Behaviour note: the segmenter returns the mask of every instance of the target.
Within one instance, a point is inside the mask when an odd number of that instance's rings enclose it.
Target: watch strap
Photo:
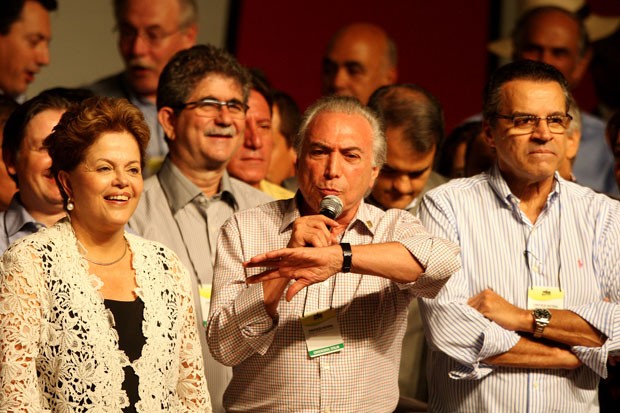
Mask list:
[[[546,323],[536,321],[535,326],[535,328],[533,336],[537,338],[538,338],[542,337],[545,327],[546,327]]]
[[[343,262],[341,272],[350,272],[352,263],[352,254],[351,245],[348,243],[340,243],[340,245],[342,249],[343,258]]]

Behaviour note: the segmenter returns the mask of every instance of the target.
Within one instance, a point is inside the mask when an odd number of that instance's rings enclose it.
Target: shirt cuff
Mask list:
[[[246,289],[242,290],[235,301],[234,309],[238,327],[241,334],[250,346],[259,354],[264,355],[271,345],[279,319],[278,317],[272,319],[266,311],[264,301],[262,283],[250,284]]]
[[[600,302],[592,303],[579,306],[573,306],[566,309],[575,313],[585,320],[614,343],[609,346],[609,351],[616,351],[620,350],[620,342],[616,343],[616,333],[620,327],[620,318],[620,306],[617,304],[602,301]]]
[[[603,378],[607,378],[607,368],[608,352],[605,346],[601,347],[593,347],[575,346],[570,349],[581,361],[598,375]]]
[[[479,348],[477,360],[470,366],[463,366],[450,372],[450,377],[454,379],[477,380],[482,379],[494,371],[495,367],[484,362],[487,358],[507,352],[515,346],[521,337],[515,332],[506,330],[495,323],[491,322],[481,335],[480,340],[477,344]]]
[[[567,309],[577,314],[608,338],[602,347],[597,347],[575,346],[571,348],[573,352],[580,360],[597,374],[603,378],[607,378],[607,364],[609,353],[618,353],[620,350],[620,341],[617,337],[617,332],[620,328],[620,306],[613,303],[601,301],[580,306],[575,306]]]
[[[459,253],[460,249],[452,242],[436,237],[425,235],[422,241],[419,236],[399,241],[418,261],[424,269],[424,273],[414,282],[412,288],[415,292],[417,296],[428,298],[434,298],[438,293],[449,278],[453,274],[461,268]],[[412,284],[403,284],[403,286],[409,286]]]

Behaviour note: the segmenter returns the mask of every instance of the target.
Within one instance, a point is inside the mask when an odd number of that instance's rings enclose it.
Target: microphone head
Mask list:
[[[335,219],[342,213],[343,207],[342,201],[337,196],[333,195],[328,195],[323,198],[320,203],[320,209],[319,213],[322,215],[329,217],[327,218]]]

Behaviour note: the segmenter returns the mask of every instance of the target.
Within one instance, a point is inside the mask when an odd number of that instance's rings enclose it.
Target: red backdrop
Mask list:
[[[379,24],[393,37],[399,49],[399,82],[416,83],[426,88],[442,102],[448,131],[468,116],[481,111],[481,95],[486,76],[489,55],[486,50],[490,21],[488,0],[470,2],[414,0],[357,1],[353,0],[326,0],[302,1],[280,0],[258,1],[240,1],[237,30],[236,55],[242,64],[262,68],[274,87],[290,93],[303,109],[320,96],[320,74],[323,52],[329,38],[343,25],[357,21],[365,21]]]

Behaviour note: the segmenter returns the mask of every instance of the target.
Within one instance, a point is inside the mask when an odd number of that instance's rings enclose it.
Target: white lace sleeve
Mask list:
[[[178,316],[183,318],[181,337],[179,382],[177,388],[180,402],[184,412],[211,412],[211,404],[207,388],[200,342],[197,333],[194,306],[192,296],[190,275],[186,269],[175,256],[171,261],[176,267],[171,270],[179,273],[181,280],[180,284],[183,291],[184,314]]]
[[[0,402],[0,412],[19,412],[46,411],[42,405],[44,401],[37,379],[36,360],[38,353],[38,343],[41,332],[41,290],[42,270],[41,260],[22,243],[15,248],[10,248],[2,257],[0,264],[0,381],[1,385]]]

